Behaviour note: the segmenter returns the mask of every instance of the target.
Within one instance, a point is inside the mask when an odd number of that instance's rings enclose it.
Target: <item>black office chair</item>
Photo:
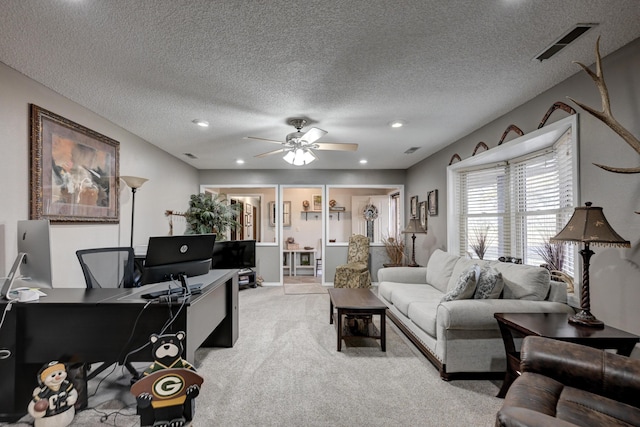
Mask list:
[[[101,248],[78,250],[76,253],[83,271],[87,288],[130,288],[135,286],[134,276],[135,264],[135,259],[133,248],[129,247],[110,247],[108,248]]]
[[[130,247],[110,247],[106,248],[101,248],[78,250],[76,253],[84,275],[87,288],[131,288],[136,285],[134,279],[135,261],[134,250]],[[94,377],[111,365],[118,362],[112,361],[104,361],[100,366],[92,370],[87,376],[88,380]],[[125,366],[133,376],[132,382],[138,379],[140,375],[130,362],[126,362]]]

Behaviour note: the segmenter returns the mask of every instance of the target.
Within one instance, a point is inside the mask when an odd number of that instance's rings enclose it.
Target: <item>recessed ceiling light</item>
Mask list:
[[[362,159],[358,162],[361,164],[366,164],[369,162],[365,159]]]
[[[242,159],[238,159],[236,160],[236,164],[242,165],[240,164],[245,164],[245,161]]]
[[[404,126],[405,124],[405,122],[404,121],[396,120],[397,121],[390,122],[389,125],[390,127],[395,128],[399,128]]]
[[[192,122],[199,126],[203,127],[207,127],[209,126],[209,122],[204,120],[196,119],[195,118]]]

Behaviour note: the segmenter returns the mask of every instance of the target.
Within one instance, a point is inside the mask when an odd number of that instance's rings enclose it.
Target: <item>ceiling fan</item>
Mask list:
[[[318,158],[313,150],[357,151],[358,144],[348,143],[327,143],[315,142],[329,132],[314,127],[302,133],[302,128],[307,124],[307,120],[299,118],[288,119],[288,123],[296,128],[296,132],[293,132],[287,135],[285,142],[257,137],[245,137],[248,139],[252,139],[281,144],[283,147],[277,150],[264,153],[254,156],[260,158],[279,153],[285,153],[283,159],[289,163],[298,166],[309,164]]]

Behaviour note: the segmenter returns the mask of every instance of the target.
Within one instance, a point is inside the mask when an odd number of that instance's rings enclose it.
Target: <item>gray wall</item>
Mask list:
[[[640,334],[640,312],[637,308],[640,301],[640,216],[633,211],[640,211],[640,175],[624,175],[607,172],[593,165],[594,162],[617,167],[639,167],[640,156],[621,138],[600,121],[583,111],[566,98],[570,96],[600,110],[601,102],[599,93],[590,77],[576,66],[576,74],[549,90],[412,167],[408,170],[406,196],[418,195],[423,201],[428,190],[439,189],[439,215],[429,218],[429,230],[427,236],[418,236],[416,240],[416,257],[419,264],[426,264],[431,253],[437,248],[446,249],[446,168],[453,154],[457,153],[464,159],[470,157],[477,142],[484,141],[490,148],[495,147],[506,127],[513,123],[526,133],[535,130],[546,112],[554,102],[561,101],[573,106],[579,113],[580,163],[580,202],[592,201],[595,206],[602,206],[609,222],[618,233],[631,242],[632,249],[620,249],[594,246],[595,255],[592,259],[590,273],[591,306],[594,315],[612,326]],[[635,135],[640,138],[640,38],[603,59],[603,69],[609,92],[613,113],[617,120]],[[555,111],[548,123],[568,116],[563,111]],[[566,56],[559,55],[555,60],[565,60]],[[506,140],[514,139],[513,133]]]
[[[4,276],[17,254],[16,237],[17,220],[29,219],[29,104],[35,104],[120,142],[120,174],[144,177],[150,179],[136,192],[135,227],[134,245],[146,244],[150,235],[166,235],[169,230],[168,220],[163,213],[168,209],[183,211],[188,207],[189,195],[198,191],[199,187],[196,169],[79,105],[0,63],[0,145],[3,161],[0,170],[0,198],[2,202],[0,213],[0,276]],[[130,242],[131,190],[121,183],[120,202],[120,224],[54,224],[51,228],[51,238],[53,269],[53,283],[55,287],[84,287],[84,279],[74,251],[83,248],[118,246],[128,246]]]

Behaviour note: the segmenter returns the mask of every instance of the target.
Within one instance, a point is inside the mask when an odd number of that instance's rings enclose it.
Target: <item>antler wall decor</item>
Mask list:
[[[582,63],[574,61],[574,63],[580,66],[592,79],[595,83],[600,93],[602,102],[602,111],[598,111],[577,101],[570,97],[567,97],[580,107],[604,123],[620,136],[640,155],[640,141],[619,123],[613,116],[611,112],[608,90],[606,86],[602,70],[599,48],[599,43],[600,37],[598,37],[595,48],[596,62],[596,74]],[[631,174],[640,173],[640,168],[627,168],[611,167],[595,163],[593,164],[605,170],[616,173]]]

